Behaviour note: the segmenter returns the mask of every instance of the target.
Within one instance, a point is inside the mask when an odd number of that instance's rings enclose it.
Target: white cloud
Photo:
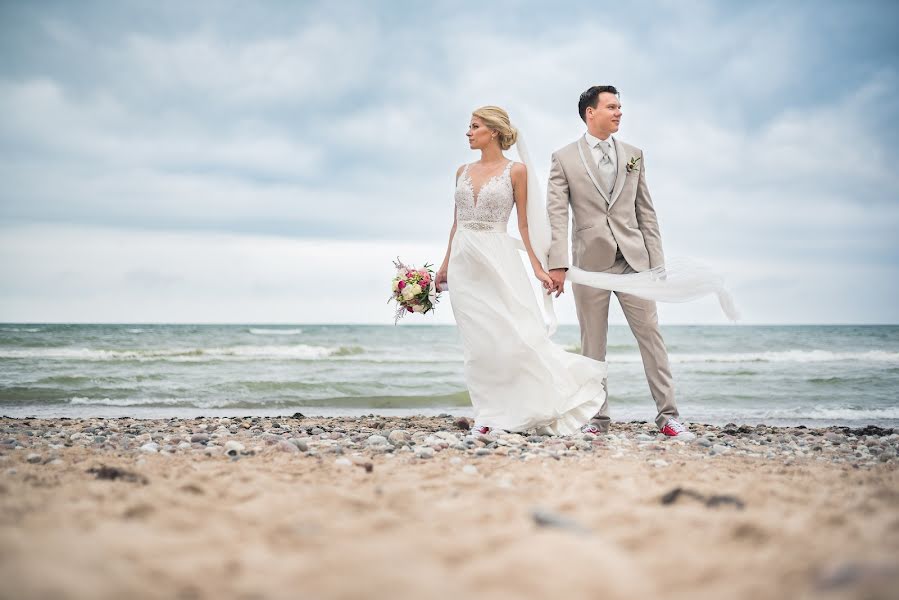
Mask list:
[[[410,263],[441,252],[439,246],[399,241],[369,242],[316,241],[242,235],[155,232],[67,226],[30,226],[0,230],[0,279],[3,283],[0,304],[0,321],[26,321],[43,320],[91,322],[289,322],[390,323],[392,311],[387,303],[393,271],[392,261],[398,253]],[[448,301],[433,319],[420,319],[424,322],[453,322]]]
[[[122,322],[391,323],[392,308],[387,303],[395,256],[415,265],[442,259],[445,243],[423,243],[400,240],[362,241],[311,240],[214,233],[179,233],[86,227],[40,225],[0,229],[0,321]],[[711,260],[714,267],[731,269],[730,283],[746,323],[800,323],[835,322],[855,304],[868,312],[858,322],[882,322],[895,320],[894,309],[879,302],[882,297],[894,297],[899,290],[888,266],[860,266],[852,271],[831,269],[828,265],[764,265],[751,261]],[[660,304],[662,323],[723,323],[727,322],[713,297],[685,305]],[[436,315],[410,319],[409,323],[452,324],[451,293],[444,296]],[[555,305],[561,323],[577,323],[572,296],[567,292]],[[625,323],[617,303],[613,302],[610,320],[614,323]]]
[[[298,30],[289,36],[237,41],[223,39],[214,32],[201,31],[171,39],[139,34],[130,35],[125,46],[136,71],[146,78],[149,85],[165,90],[195,92],[209,97],[210,101],[231,103],[290,102],[301,105],[311,99],[338,98],[346,91],[359,89],[378,54],[378,32],[363,23],[355,22],[343,25],[319,23]]]

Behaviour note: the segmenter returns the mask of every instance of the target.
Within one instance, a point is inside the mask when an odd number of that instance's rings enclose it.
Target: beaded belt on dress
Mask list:
[[[460,221],[459,226],[464,229],[473,231],[486,232],[506,232],[506,223],[502,222],[494,222],[482,221],[468,220],[466,221]]]

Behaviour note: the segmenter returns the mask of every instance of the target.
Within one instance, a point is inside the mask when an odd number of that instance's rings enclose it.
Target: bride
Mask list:
[[[532,249],[528,228],[528,175],[526,165],[508,160],[502,153],[516,143],[518,132],[511,124],[507,112],[499,107],[487,106],[474,110],[467,135],[471,149],[481,151],[480,161],[461,166],[456,173],[455,212],[446,255],[435,277],[438,287],[452,277],[452,308],[463,343],[465,376],[475,414],[473,432],[485,434],[491,429],[522,431],[535,429],[541,434],[566,435],[578,432],[598,412],[605,399],[606,363],[570,353],[550,340],[538,303],[518,252],[522,242],[534,273],[548,294],[554,285]],[[506,234],[506,228],[514,204],[521,242]]]

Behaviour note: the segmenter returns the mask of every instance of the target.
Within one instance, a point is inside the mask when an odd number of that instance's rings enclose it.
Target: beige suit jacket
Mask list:
[[[665,264],[658,222],[646,182],[642,150],[614,138],[617,161],[616,182],[611,194],[602,189],[600,176],[585,138],[581,136],[577,141],[553,153],[548,186],[548,210],[552,233],[548,263],[549,269],[568,268],[569,206],[572,214],[572,256],[574,266],[589,271],[605,271],[615,263],[616,250],[620,249],[628,264],[636,271],[644,271]],[[627,173],[627,165],[632,158],[639,158],[636,168]]]

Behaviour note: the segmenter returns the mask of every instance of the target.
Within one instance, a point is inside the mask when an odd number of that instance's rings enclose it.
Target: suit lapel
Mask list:
[[[610,206],[616,201],[622,190],[625,184],[626,176],[626,159],[625,150],[622,143],[613,137],[615,146],[617,169],[616,181],[611,194]]]
[[[600,179],[598,168],[592,158],[592,153],[583,135],[578,142],[578,149],[582,163],[595,187],[600,193],[606,202],[610,204],[610,199],[607,193],[599,183]]]

